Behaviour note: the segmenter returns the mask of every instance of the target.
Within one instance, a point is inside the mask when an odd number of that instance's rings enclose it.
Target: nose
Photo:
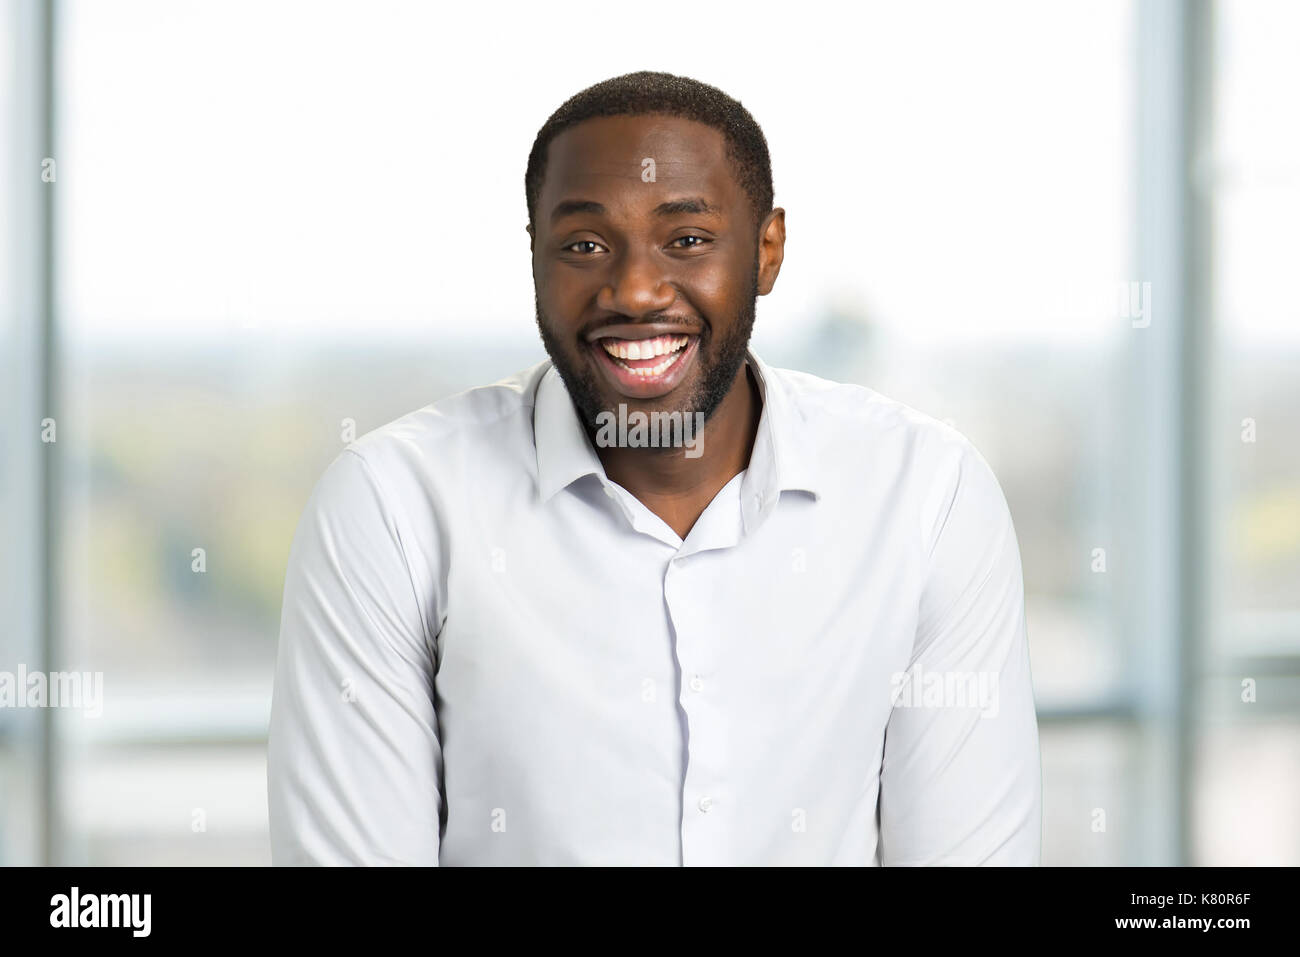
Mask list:
[[[625,315],[634,319],[667,309],[674,303],[677,293],[662,267],[651,254],[628,249],[624,251],[614,266],[608,282],[602,287],[597,296],[597,305],[600,309]]]

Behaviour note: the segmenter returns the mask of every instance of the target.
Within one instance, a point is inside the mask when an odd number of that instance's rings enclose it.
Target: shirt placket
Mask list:
[[[726,488],[710,505],[675,556],[667,564],[664,577],[664,596],[674,638],[678,673],[679,701],[685,724],[681,835],[682,863],[686,866],[712,866],[729,864],[730,834],[735,817],[735,795],[727,761],[730,753],[727,737],[734,716],[727,714],[728,702],[734,700],[727,694],[722,642],[727,636],[722,632],[730,618],[729,609],[717,607],[717,596],[707,567],[732,555],[741,533],[739,480]]]
[[[725,821],[731,809],[721,758],[725,753],[724,730],[726,726],[715,692],[718,672],[715,641],[711,639],[698,579],[691,578],[691,564],[701,560],[700,554],[675,556],[667,565],[664,583],[665,600],[673,628],[679,672],[679,701],[685,721],[685,754],[682,796],[681,848],[683,866],[718,864],[723,858]]]

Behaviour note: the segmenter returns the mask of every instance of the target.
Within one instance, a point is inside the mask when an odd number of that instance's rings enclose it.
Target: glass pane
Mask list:
[[[1300,862],[1300,676],[1300,442],[1300,321],[1292,288],[1295,265],[1300,258],[1300,130],[1290,118],[1300,77],[1294,42],[1300,31],[1300,8],[1287,2],[1215,5],[1213,135],[1202,175],[1212,214],[1212,317],[1217,344],[1212,353],[1217,390],[1211,425],[1211,458],[1215,471],[1213,583],[1219,587],[1201,695],[1203,727],[1197,739],[1193,863],[1205,865],[1295,865]]]
[[[1135,858],[1139,822],[1136,787],[1139,755],[1132,726],[1120,722],[1054,723],[1040,727],[1044,788],[1043,839],[1042,862],[1043,866],[1118,866],[1143,864]]]
[[[197,746],[191,743],[174,746],[103,746],[87,748],[76,757],[77,777],[82,787],[69,798],[69,827],[77,837],[76,854],[90,866],[270,865],[270,852],[266,821],[265,780],[265,749],[261,746]]]
[[[1288,3],[1222,4],[1217,9],[1214,136],[1208,183],[1214,218],[1213,317],[1217,331],[1221,401],[1213,424],[1214,460],[1222,472],[1217,555],[1224,585],[1215,647],[1221,654],[1300,655],[1300,418],[1300,322],[1293,289],[1296,262],[1300,262],[1300,126],[1279,119],[1294,113],[1294,90],[1300,87],[1300,63],[1295,56],[1295,38],[1300,35],[1300,8]]]
[[[1207,726],[1200,739],[1197,756],[1199,772],[1195,781],[1197,800],[1194,824],[1195,864],[1203,866],[1300,866],[1300,735],[1300,720],[1275,717],[1237,720]],[[1297,690],[1293,680],[1288,689],[1294,703]]]

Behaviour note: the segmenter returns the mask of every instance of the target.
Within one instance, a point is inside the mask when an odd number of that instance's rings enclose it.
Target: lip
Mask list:
[[[627,323],[605,326],[588,334],[586,338],[589,343],[594,343],[603,338],[618,338],[628,340],[641,340],[667,335],[683,335],[698,336],[698,331],[692,328],[684,327],[680,324],[658,322],[654,323]]]
[[[589,347],[594,354],[594,360],[606,380],[615,391],[628,398],[641,399],[651,399],[661,397],[672,391],[682,380],[689,371],[696,357],[700,338],[697,334],[677,332],[653,332],[644,335],[628,336],[615,334],[616,330],[634,329],[639,332],[657,327],[650,325],[638,325],[630,327],[607,327],[598,336],[589,338]],[[612,337],[634,339],[650,338],[661,334],[690,335],[690,340],[682,350],[673,365],[656,377],[639,376],[621,367],[605,350],[600,344],[600,339]]]

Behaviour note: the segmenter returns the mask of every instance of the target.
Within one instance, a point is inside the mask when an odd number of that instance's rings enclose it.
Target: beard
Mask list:
[[[713,326],[704,315],[692,380],[684,384],[688,390],[679,400],[670,395],[657,400],[637,400],[615,395],[612,399],[604,395],[596,371],[575,350],[587,348],[563,341],[555,334],[553,324],[542,308],[535,289],[536,319],[543,344],[565,386],[589,436],[594,436],[599,427],[601,412],[617,416],[617,403],[663,402],[667,404],[646,411],[678,412],[694,421],[694,413],[703,413],[705,424],[712,417],[734,384],[745,359],[756,315],[758,259],[756,255],[751,271],[748,290],[737,315],[722,339],[716,339]],[[644,318],[646,322],[668,318],[655,313]]]

